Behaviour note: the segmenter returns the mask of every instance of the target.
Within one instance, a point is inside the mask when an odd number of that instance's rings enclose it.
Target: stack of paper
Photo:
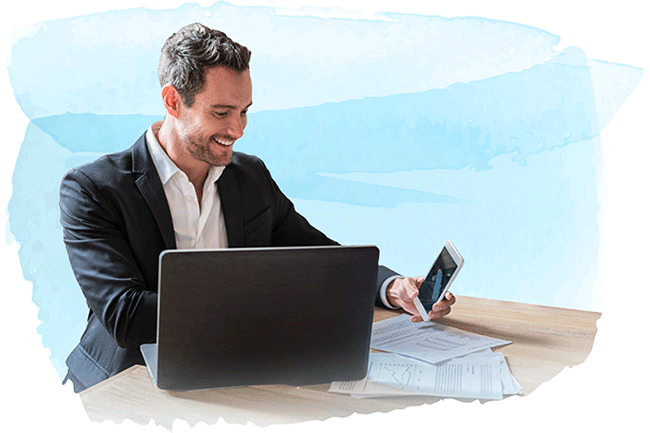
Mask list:
[[[367,377],[361,381],[343,382],[333,382],[329,391],[350,394],[357,397],[372,397],[406,395],[430,395],[443,397],[487,399],[501,399],[506,395],[521,394],[522,388],[510,372],[503,354],[491,352],[490,348],[511,343],[507,341],[482,336],[433,322],[411,323],[409,315],[403,315],[373,324],[371,348],[392,353],[371,353]]]

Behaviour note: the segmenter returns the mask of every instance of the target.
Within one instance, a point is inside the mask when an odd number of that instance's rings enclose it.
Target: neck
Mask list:
[[[153,131],[162,148],[175,165],[186,174],[189,180],[193,185],[195,189],[199,203],[200,205],[202,195],[203,185],[207,177],[210,166],[207,162],[199,161],[188,155],[174,127],[173,123],[175,119],[167,115],[162,122],[158,122],[153,125]]]

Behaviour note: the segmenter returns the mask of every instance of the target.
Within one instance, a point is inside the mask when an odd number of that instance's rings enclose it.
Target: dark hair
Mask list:
[[[161,87],[171,83],[179,93],[186,105],[191,106],[195,97],[202,89],[204,85],[206,68],[217,66],[225,66],[241,72],[249,69],[249,64],[251,53],[247,48],[233,41],[223,32],[209,28],[199,22],[182,27],[179,31],[168,38],[163,46],[158,72]]]

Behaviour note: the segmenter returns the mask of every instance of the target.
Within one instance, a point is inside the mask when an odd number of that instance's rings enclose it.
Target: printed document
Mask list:
[[[489,350],[466,357],[456,358],[434,366],[411,358],[389,353],[370,353],[368,375],[364,380],[347,382],[332,382],[329,392],[350,394],[358,398],[406,395],[429,395],[442,397],[465,398],[488,400],[498,400],[509,394],[521,394],[521,388],[509,371],[503,355]]]
[[[467,361],[475,360],[480,362],[481,358],[484,356],[498,356],[501,369],[501,381],[504,395],[515,395],[523,393],[523,389],[519,383],[510,371],[503,353],[499,352],[492,352],[489,348],[486,351],[470,354],[461,358]]]
[[[434,364],[471,353],[512,343],[508,341],[483,336],[434,322],[424,322],[414,323],[410,321],[410,315],[404,314],[396,317],[378,322],[373,324],[370,348],[416,358],[429,363]]]

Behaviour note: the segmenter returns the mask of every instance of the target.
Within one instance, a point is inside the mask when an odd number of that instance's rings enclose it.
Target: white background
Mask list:
[[[645,319],[649,285],[647,278],[650,239],[648,227],[648,138],[644,127],[648,122],[648,84],[644,78],[601,134],[603,146],[604,166],[599,222],[603,236],[600,261],[603,280],[603,314],[592,353],[584,364],[564,371],[526,397],[486,404],[445,401],[429,406],[378,414],[297,425],[268,427],[264,431],[325,431],[354,429],[440,431],[468,431],[472,428],[493,431],[572,431],[643,430],[647,405],[639,394],[649,386],[645,343],[648,339]],[[114,431],[142,431],[142,427],[128,421],[120,426],[110,423],[91,423],[71,387],[62,387],[37,332],[37,308],[31,300],[31,285],[22,278],[16,245],[3,242],[0,248],[3,281],[0,308],[4,402],[0,404],[5,431]],[[578,46],[591,58],[640,67],[648,66],[647,24],[641,1],[592,2],[548,0],[538,6],[512,1],[458,1],[454,2],[382,1],[251,1],[231,1],[237,5],[269,5],[278,7],[337,6],[348,10],[387,11],[446,16],[474,16],[515,22],[544,29],[561,37],[557,52],[570,45]],[[0,72],[0,86],[3,109],[2,123],[4,156],[0,160],[0,207],[4,210],[11,195],[11,176],[28,121],[14,99],[6,67],[11,45],[23,33],[15,31],[39,21],[142,6],[152,9],[165,9],[179,6],[182,2],[162,0],[154,1],[47,2],[39,0],[13,3],[2,14],[0,53],[5,62]],[[219,422],[219,426],[197,426],[195,430],[260,430],[254,426],[226,426]],[[190,430],[185,422],[178,422],[174,431]],[[6,215],[3,211],[1,223],[6,227]],[[151,426],[144,431],[166,430]],[[197,2],[207,7],[214,2]]]

